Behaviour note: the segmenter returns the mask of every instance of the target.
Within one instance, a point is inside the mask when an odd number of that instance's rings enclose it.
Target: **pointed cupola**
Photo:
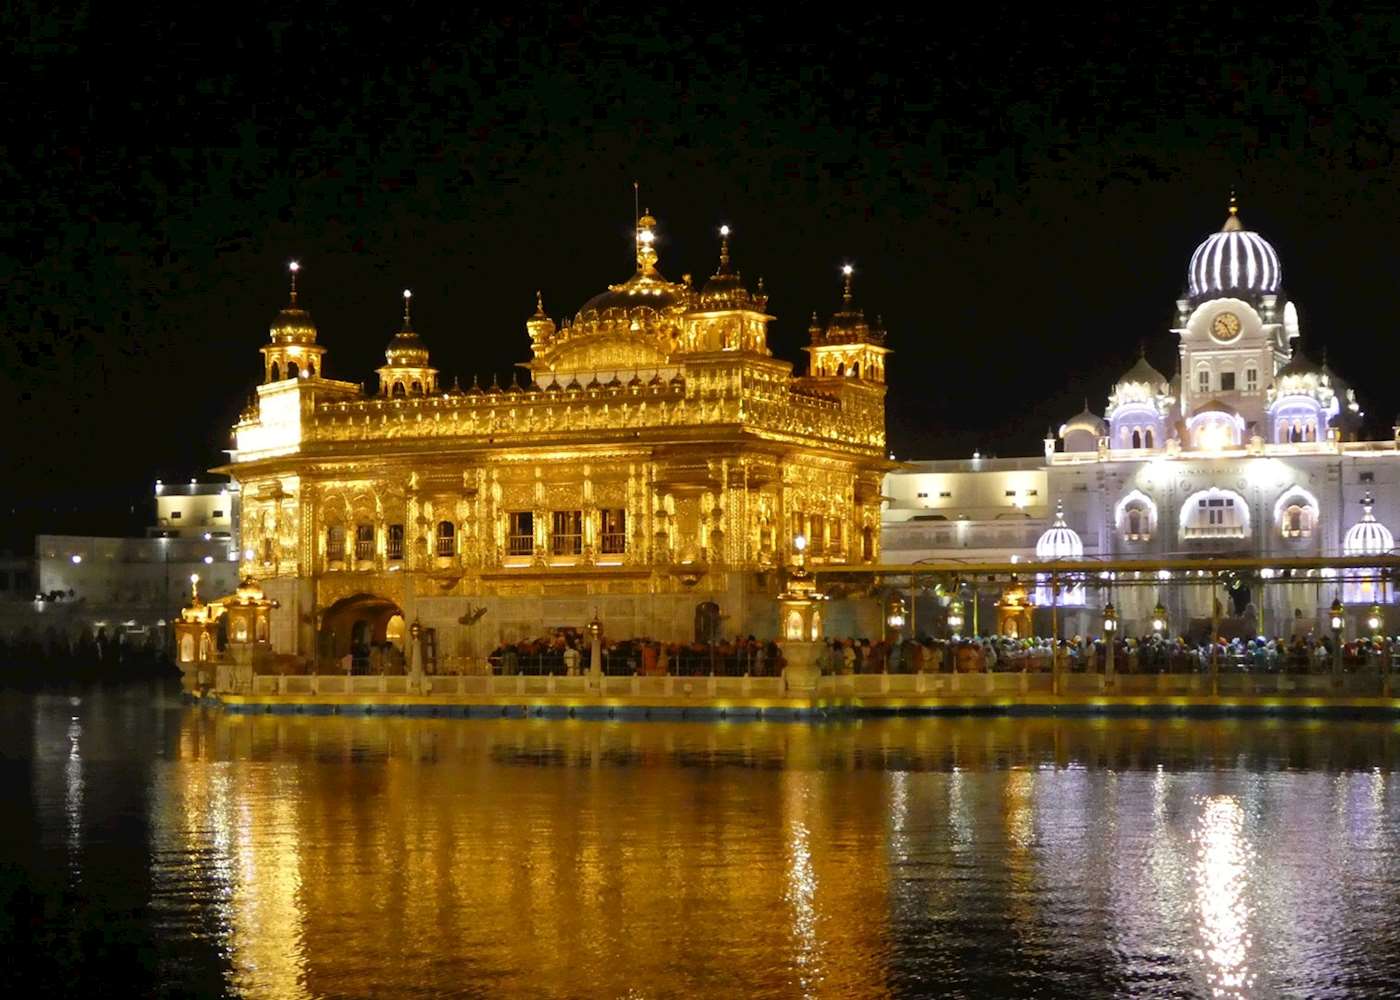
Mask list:
[[[383,398],[410,398],[435,394],[437,390],[437,370],[430,366],[428,349],[413,328],[411,318],[411,290],[405,289],[403,293],[403,315],[402,328],[394,335],[385,351],[386,364],[377,370],[379,381],[378,395]]]
[[[289,263],[290,281],[289,303],[278,313],[269,330],[269,343],[259,349],[264,357],[265,383],[274,383],[295,378],[317,378],[322,376],[322,360],[326,349],[317,344],[317,331],[309,313],[298,302],[297,278],[301,266],[296,260]]]
[[[766,326],[774,318],[766,314],[767,296],[762,293],[750,294],[740,274],[732,268],[730,253],[730,226],[720,226],[720,244],[719,263],[715,272],[706,282],[684,317],[680,348],[687,353],[721,352],[747,352],[768,356],[772,353],[767,346]]]

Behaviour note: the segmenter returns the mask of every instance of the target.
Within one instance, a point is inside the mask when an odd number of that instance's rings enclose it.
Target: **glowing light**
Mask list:
[[[807,547],[808,541],[804,534],[799,534],[794,537],[793,544],[796,551],[800,552],[804,552]]]
[[[203,562],[207,565],[212,564],[214,560],[212,555],[207,555],[203,557]]]
[[[843,276],[849,277],[853,275],[854,269],[852,265],[846,264],[841,268]]]
[[[639,242],[650,245],[654,241],[655,237],[654,233],[649,229],[641,229],[638,235]]]
[[[195,573],[192,573],[189,578],[191,584],[197,584],[200,579],[199,574]]]
[[[71,562],[75,565],[81,564],[83,560],[82,556],[78,554],[71,555]]]
[[[297,273],[300,269],[300,265],[298,261],[294,260],[289,263],[289,269],[293,274]]]
[[[404,289],[402,295],[405,300],[411,299],[413,293],[408,289]]]
[[[730,235],[731,231],[730,227],[726,224],[727,225],[721,225],[719,229],[720,234],[722,237],[726,237]]]

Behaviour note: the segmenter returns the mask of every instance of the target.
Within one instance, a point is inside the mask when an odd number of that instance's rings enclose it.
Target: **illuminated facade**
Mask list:
[[[1400,519],[1400,428],[1387,440],[1358,440],[1361,413],[1353,391],[1328,368],[1301,352],[1298,308],[1284,296],[1279,256],[1261,236],[1244,228],[1233,200],[1226,223],[1199,246],[1189,261],[1185,295],[1177,301],[1178,370],[1169,378],[1142,357],[1114,384],[1102,416],[1086,408],[1046,437],[1043,457],[911,462],[887,478],[883,536],[887,562],[904,563],[926,558],[1085,559],[1206,555],[1302,556],[1361,555],[1391,552],[1393,541],[1385,525]],[[1325,570],[1305,580],[1253,588],[1237,585],[1227,597],[1208,586],[1121,589],[1090,585],[1078,593],[1061,594],[1058,604],[1069,606],[1066,632],[1099,633],[1097,609],[1111,596],[1127,628],[1145,630],[1156,600],[1163,599],[1178,630],[1189,619],[1210,618],[1218,597],[1226,614],[1257,615],[1258,627],[1272,635],[1317,625],[1334,596],[1353,606],[1396,602],[1394,587],[1347,579]],[[1044,581],[1037,581],[1037,605],[1049,603]]]
[[[880,485],[885,470],[884,333],[855,306],[848,270],[841,307],[826,326],[813,324],[807,375],[770,353],[764,286],[751,292],[730,264],[728,230],[723,230],[718,269],[701,287],[669,281],[657,270],[656,220],[645,214],[636,227],[636,271],[557,325],[539,300],[525,325],[530,347],[523,384],[441,388],[425,342],[413,328],[406,293],[402,327],[391,339],[373,391],[325,377],[325,348],[293,285],[292,300],[274,321],[255,400],[235,427],[235,446],[224,470],[242,488],[242,574],[257,578],[280,607],[272,616],[274,650],[327,661],[357,642],[381,642],[401,632],[404,618],[434,630],[438,660],[471,656],[497,641],[536,636],[552,626],[581,626],[597,610],[612,637],[692,638],[697,604],[718,603],[726,634],[774,635],[779,577],[795,536],[804,535],[812,563],[871,563],[879,559]],[[848,619],[878,613],[855,602],[836,602]]]

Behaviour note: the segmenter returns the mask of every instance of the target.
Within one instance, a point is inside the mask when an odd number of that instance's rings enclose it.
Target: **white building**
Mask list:
[[[1357,440],[1361,412],[1351,388],[1301,351],[1298,309],[1284,294],[1279,256],[1262,237],[1244,228],[1233,200],[1224,227],[1201,243],[1189,260],[1185,297],[1177,301],[1178,368],[1169,378],[1141,358],[1114,384],[1102,417],[1087,407],[1047,438],[1042,457],[911,462],[886,478],[882,537],[884,562],[897,565],[925,560],[1016,561],[1052,555],[1093,561],[1136,557],[1362,555],[1393,551],[1390,526],[1400,520],[1400,428],[1386,441]],[[1355,607],[1353,621],[1373,602],[1395,603],[1395,589],[1322,571],[1285,583],[1240,579],[1217,595],[1209,584],[1160,588],[1145,580],[1102,582],[1056,603],[1085,609],[1068,613],[1066,629],[1097,633],[1097,608],[1113,599],[1128,632],[1145,629],[1153,606],[1162,599],[1178,632],[1192,619],[1210,619],[1216,597],[1227,615],[1250,620],[1271,636],[1317,625],[1336,596]],[[1056,506],[1063,507],[1063,524],[1055,523]]]

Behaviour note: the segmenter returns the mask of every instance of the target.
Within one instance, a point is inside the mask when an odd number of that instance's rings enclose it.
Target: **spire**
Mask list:
[[[848,311],[852,308],[853,298],[853,288],[852,290],[854,268],[851,264],[847,263],[841,269],[843,276],[843,310]]]
[[[1239,208],[1234,189],[1232,189],[1230,195],[1227,218],[1221,230],[1223,232],[1237,232],[1243,230],[1243,225],[1239,217]]]
[[[547,315],[544,310],[542,300],[542,291],[537,290],[536,299],[536,307],[535,318],[547,318]]]
[[[716,273],[723,274],[729,273],[730,259],[729,238],[731,230],[727,223],[720,226],[719,231],[721,238],[719,265],[719,269]]]
[[[403,330],[408,331],[412,330],[410,305],[412,296],[411,290],[405,288],[402,293],[403,297]]]
[[[657,223],[656,219],[650,214],[649,209],[637,220],[636,237],[636,256],[638,273],[648,275],[654,275],[657,255],[653,245],[656,239],[655,230]]]
[[[297,289],[296,285],[297,279],[297,275],[300,269],[299,261],[291,260],[288,266],[290,274],[290,305],[295,306],[297,302]]]

